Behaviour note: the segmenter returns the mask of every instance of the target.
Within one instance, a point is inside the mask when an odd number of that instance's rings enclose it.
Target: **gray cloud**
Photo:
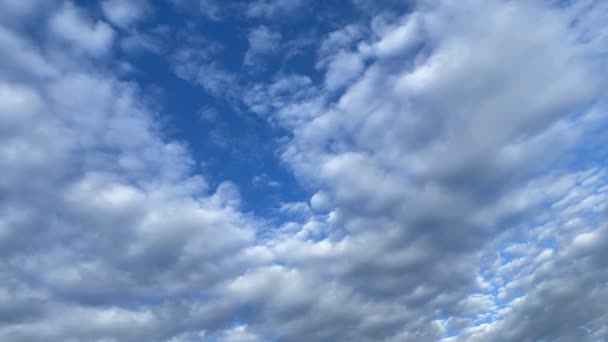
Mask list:
[[[573,16],[581,19],[590,14],[575,7],[552,8],[540,3],[466,1],[458,5],[440,1],[411,13],[400,20],[382,16],[372,19],[373,38],[353,34],[352,26],[327,38],[345,37],[343,46],[320,55],[322,62],[348,53],[370,64],[354,83],[352,73],[336,72],[345,81],[336,83],[331,63],[326,74],[326,86],[348,85],[336,102],[297,84],[293,75],[267,87],[253,88],[251,99],[270,97],[268,101],[250,102],[254,111],[271,114],[274,119],[293,129],[294,137],[283,156],[303,182],[319,186],[328,196],[332,211],[323,221],[316,217],[290,236],[272,242],[277,254],[320,283],[335,282],[340,289],[382,307],[396,304],[403,313],[393,330],[389,319],[379,323],[378,335],[358,329],[357,338],[435,341],[455,333],[467,340],[468,331],[482,332],[480,340],[603,338],[601,309],[583,315],[564,309],[561,315],[569,324],[556,323],[548,314],[547,321],[522,324],[526,317],[535,317],[534,309],[569,303],[581,311],[585,304],[574,303],[575,294],[587,288],[585,283],[571,283],[570,298],[555,298],[553,286],[541,295],[525,285],[530,297],[514,302],[496,304],[497,288],[484,279],[483,256],[502,232],[513,230],[540,215],[549,215],[542,204],[557,200],[551,192],[531,193],[530,187],[542,180],[535,178],[560,162],[575,145],[588,143],[586,133],[594,131],[592,102],[602,95],[595,54],[602,40],[581,42],[578,37],[584,29],[567,25]],[[357,316],[350,322],[327,322],[327,326],[342,325],[347,332],[362,325],[365,319]],[[558,250],[540,249],[532,257],[539,262],[559,254]],[[572,276],[576,273],[556,263],[555,272]],[[556,232],[546,233],[562,248]],[[539,274],[533,283],[551,282]],[[593,298],[600,304],[603,295],[600,291]],[[593,203],[593,194],[580,200]],[[327,335],[318,340],[332,340]],[[589,332],[578,327],[585,324]],[[572,210],[583,215],[580,208]]]
[[[255,235],[254,220],[240,212],[238,189],[230,183],[222,183],[215,189],[210,188],[202,177],[191,173],[192,162],[184,145],[163,139],[155,114],[145,104],[145,96],[136,85],[118,80],[106,70],[83,67],[81,51],[88,53],[111,49],[111,40],[99,40],[102,24],[96,24],[92,30],[80,29],[77,38],[64,30],[57,30],[59,41],[70,37],[74,50],[63,54],[61,64],[33,47],[11,27],[1,28],[18,49],[7,50],[0,66],[3,75],[0,85],[0,109],[2,120],[0,163],[4,165],[0,185],[0,272],[5,280],[1,286],[0,339],[8,341],[65,341],[138,340],[159,341],[181,338],[187,333],[222,334],[221,329],[230,329],[230,303],[214,295],[222,283],[243,272],[248,267],[265,262],[264,255],[250,247]],[[70,3],[49,14],[51,27],[68,27],[59,22],[85,19],[85,11]],[[22,70],[27,77],[12,77],[16,70]]]

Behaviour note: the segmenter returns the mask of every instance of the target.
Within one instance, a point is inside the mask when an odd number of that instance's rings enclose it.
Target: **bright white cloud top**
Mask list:
[[[444,341],[608,341],[608,62],[608,3],[601,1],[506,0],[346,1],[340,5],[311,0],[199,1],[72,1],[0,0],[0,280],[0,341]]]

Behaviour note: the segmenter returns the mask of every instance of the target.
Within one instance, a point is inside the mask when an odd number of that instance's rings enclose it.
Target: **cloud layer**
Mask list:
[[[0,199],[0,338],[7,341],[600,341],[608,339],[608,254],[606,139],[606,4],[593,1],[566,2],[481,0],[412,2],[405,7],[388,2],[385,6],[354,0],[351,18],[315,17],[326,31],[296,34],[282,25],[314,6],[306,1],[259,1],[233,4],[234,16],[217,2],[172,1],[176,13],[193,6],[210,11],[190,15],[218,26],[231,19],[242,23],[239,66],[218,57],[233,50],[229,40],[209,39],[193,24],[169,28],[149,23],[159,11],[152,2],[103,1],[97,8],[68,1],[54,1],[42,6],[33,1],[0,1],[0,45]],[[308,195],[298,201],[288,199],[265,215],[250,213],[237,183],[218,175],[201,175],[187,137],[177,139],[169,134],[167,113],[144,79],[137,76],[138,60],[121,41],[143,35],[163,44],[147,53],[159,55],[175,79],[185,80],[219,108],[230,108],[243,117],[258,116],[282,133],[277,156]],[[261,189],[279,188],[288,183],[262,174],[246,181]],[[291,64],[301,55],[309,59],[309,66]],[[214,113],[209,125],[222,119],[214,107],[204,107]]]

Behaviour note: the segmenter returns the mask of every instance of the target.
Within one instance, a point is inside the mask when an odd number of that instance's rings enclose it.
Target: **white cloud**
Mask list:
[[[270,30],[264,26],[260,26],[250,31],[248,35],[249,44],[251,50],[257,53],[266,53],[275,51],[277,48],[281,38],[281,34],[278,32],[274,32]]]
[[[583,144],[597,144],[595,130],[604,124],[604,79],[598,53],[606,48],[597,13],[607,6],[590,2],[554,6],[550,3],[467,0],[456,3],[445,0],[432,5],[414,4],[404,17],[383,13],[337,30],[320,42],[317,65],[323,77],[277,74],[271,84],[252,84],[222,66],[215,56],[221,48],[206,40],[189,40],[172,55],[171,63],[178,76],[197,84],[213,96],[244,106],[288,130],[282,158],[312,195],[308,201],[284,203],[275,211],[286,218],[279,227],[242,211],[238,186],[226,181],[213,186],[192,171],[194,164],[185,145],[166,138],[146,95],[137,84],[121,80],[99,62],[113,47],[113,30],[70,1],[47,14],[52,31],[43,47],[37,47],[14,21],[0,24],[0,45],[9,48],[0,62],[0,185],[0,273],[6,281],[0,285],[0,339],[26,341],[196,341],[202,339],[225,341],[297,340],[316,341],[446,341],[599,340],[606,337],[608,232],[605,223],[608,175],[603,164],[586,155],[576,155]],[[247,14],[259,19],[294,13],[304,2],[279,0],[250,2]],[[250,48],[256,53],[275,53],[282,36],[264,26],[250,31]],[[107,12],[107,17],[120,27],[134,24],[135,16]],[[269,176],[261,174],[251,182],[272,185]],[[78,53],[62,53],[66,45]]]
[[[223,336],[220,337],[221,341],[226,342],[254,342],[263,341],[263,339],[253,333],[249,332],[246,325],[241,325],[224,332]]]
[[[364,62],[358,54],[354,53],[342,53],[331,60],[327,68],[326,79],[325,81],[327,89],[331,91],[336,90],[351,82],[360,75],[364,68]]]
[[[280,46],[280,42],[282,37],[280,33],[272,31],[264,26],[259,26],[248,33],[249,48],[244,57],[244,64],[251,66],[253,65],[265,56],[278,52]]]
[[[277,181],[272,179],[266,174],[262,174],[253,177],[251,183],[255,186],[265,186],[273,188],[280,187],[280,182]]]
[[[97,69],[81,54],[61,54],[61,60],[54,59],[62,47],[56,40],[67,41],[96,56],[109,48],[111,41],[105,35],[107,25],[88,18],[85,10],[68,3],[50,17],[54,32],[47,48],[50,58],[18,35],[3,27],[8,42],[19,48],[14,54],[25,58],[16,58],[0,64],[0,116],[3,128],[0,132],[0,162],[3,166],[0,189],[4,199],[0,205],[0,272],[7,281],[0,285],[0,300],[9,311],[0,310],[0,339],[27,341],[141,340],[156,341],[180,338],[185,333],[210,329],[219,333],[231,324],[226,312],[235,310],[226,300],[207,301],[201,297],[212,296],[222,283],[268,258],[249,249],[254,239],[254,221],[240,211],[238,189],[228,182],[211,189],[201,176],[192,174],[192,163],[185,145],[162,138],[156,115],[147,105],[146,96],[135,84],[121,81],[101,67]],[[180,323],[167,318],[181,316]],[[186,304],[180,300],[190,297]]]
[[[70,2],[65,2],[63,6],[50,18],[50,31],[55,35],[73,46],[77,49],[93,55],[101,55],[107,53],[111,48],[114,38],[114,31],[108,24],[100,20],[93,20],[87,17],[85,13]]]
[[[124,29],[129,27],[141,20],[146,16],[149,15],[150,10],[145,0],[131,0],[127,1],[123,0],[106,0],[101,3],[101,7],[107,19],[115,25]]]
[[[277,255],[296,264],[300,273],[320,282],[331,282],[343,293],[352,293],[382,307],[394,302],[404,312],[412,312],[417,319],[409,319],[405,313],[399,321],[402,331],[390,329],[390,323],[380,324],[379,335],[359,331],[357,336],[427,341],[438,340],[444,333],[437,326],[437,310],[456,319],[472,319],[460,327],[463,340],[475,333],[490,341],[510,335],[493,323],[504,316],[489,289],[505,285],[484,279],[495,264],[479,269],[482,254],[497,263],[495,239],[502,240],[504,230],[513,240],[522,225],[531,229],[538,237],[520,260],[500,269],[510,290],[525,289],[532,295],[514,304],[535,308],[533,286],[545,279],[534,270],[564,271],[557,266],[563,251],[536,246],[547,238],[561,240],[549,221],[535,230],[526,225],[555,214],[542,205],[559,201],[569,191],[568,178],[534,179],[532,175],[546,171],[575,145],[587,143],[585,133],[594,129],[579,110],[603,95],[595,52],[600,41],[580,42],[578,29],[569,25],[573,7],[555,8],[538,3],[468,1],[456,4],[441,0],[431,7],[421,7],[401,19],[378,24],[369,30],[351,27],[328,36],[319,55],[319,66],[326,67],[325,88],[345,87],[344,93],[336,98],[325,94],[321,85],[297,81],[297,76],[279,78],[276,82],[251,88],[245,100],[255,112],[267,113],[295,134],[283,156],[300,179],[331,198],[330,214],[319,226],[312,218],[297,231],[273,243]],[[548,321],[546,330],[537,330],[534,324],[521,329],[510,338],[517,341],[529,336],[570,336],[574,325],[552,332]],[[603,195],[587,194],[579,197],[583,205],[572,205],[565,215],[585,215],[602,202]],[[338,69],[348,63],[331,64],[346,55],[358,60],[357,68]],[[519,322],[523,317],[511,309],[509,322]],[[591,278],[592,267],[579,270]],[[549,295],[540,304],[559,299]],[[576,323],[601,315],[594,313]],[[584,281],[574,285],[583,288],[589,283]],[[598,331],[598,324],[590,324],[591,330]]]

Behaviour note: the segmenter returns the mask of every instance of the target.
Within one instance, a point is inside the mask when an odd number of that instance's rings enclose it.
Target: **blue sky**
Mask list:
[[[608,227],[607,100],[608,4],[602,1],[406,0],[368,1],[259,0],[241,1],[197,0],[0,0],[0,279],[0,341],[114,341],[219,342],[282,341],[604,341],[608,339]]]

